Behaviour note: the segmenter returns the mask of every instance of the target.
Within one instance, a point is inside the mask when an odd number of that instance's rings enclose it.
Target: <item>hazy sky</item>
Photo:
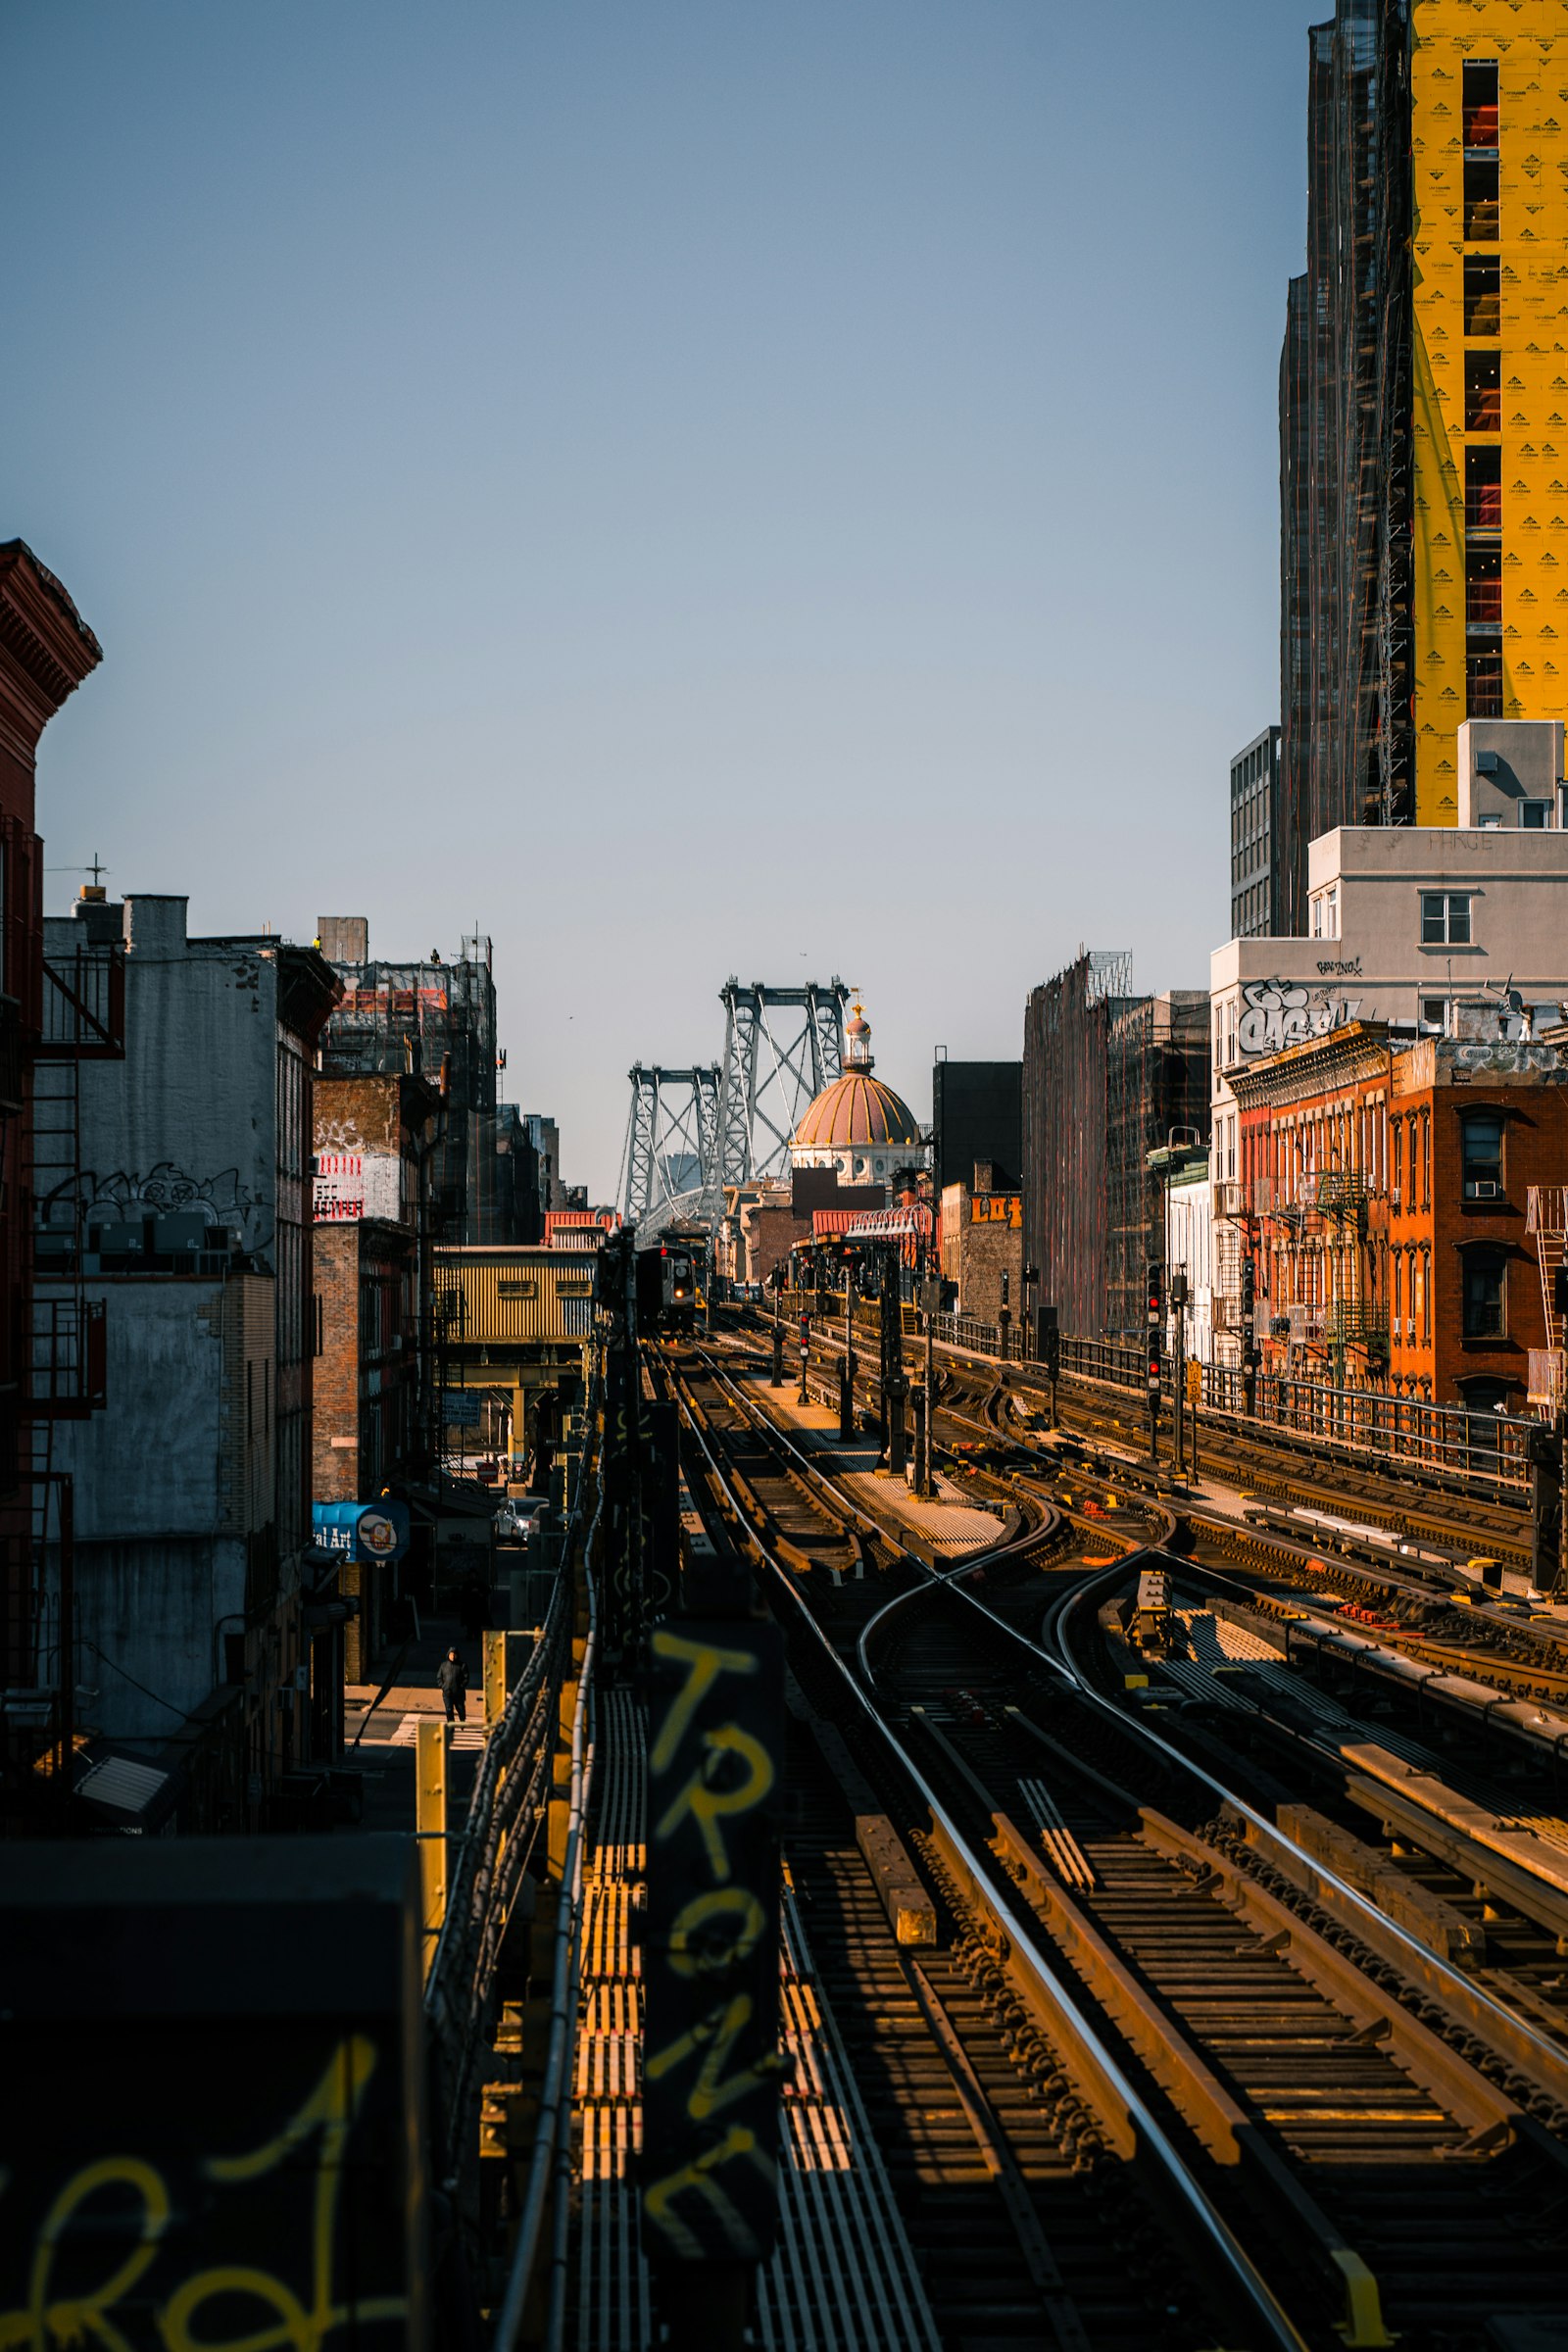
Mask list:
[[[8,152],[0,522],[63,576],[107,657],[43,740],[38,815],[52,867],[105,858],[113,890],[188,891],[193,930],[273,927],[308,940],[320,912],[368,913],[373,953],[413,957],[477,927],[494,935],[509,1097],[560,1117],[565,1176],[608,1199],[617,1179],[630,1060],[716,1058],[722,980],[841,975],[863,988],[882,1072],[929,1115],[931,1052],[1017,1054],[1025,994],[1080,945],[1132,948],[1140,986],[1200,985],[1228,922],[1226,760],[1278,711],[1276,373],[1287,277],[1302,258],[1306,10],[1280,0],[1125,0],[1113,10],[1047,0],[5,0],[0,19]],[[48,877],[52,909],[78,886],[67,869]]]

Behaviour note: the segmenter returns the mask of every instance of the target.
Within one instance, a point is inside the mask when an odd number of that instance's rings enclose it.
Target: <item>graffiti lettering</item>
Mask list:
[[[655,2081],[708,2047],[695,2086],[688,2094],[687,2111],[695,2120],[704,2120],[759,2087],[766,2079],[778,2080],[783,2064],[777,2052],[764,2053],[726,2080],[722,2072],[731,2051],[753,2017],[753,2003],[749,1995],[737,1995],[724,2009],[711,2011],[686,2034],[646,2062],[645,2079]]]
[[[1021,1194],[971,1195],[971,1224],[993,1223],[1004,1225],[1013,1230],[1021,1230],[1023,1221]]]
[[[653,1636],[653,1651],[658,1658],[686,1663],[691,1668],[684,1688],[671,1701],[650,1755],[650,1768],[657,1777],[665,1771],[689,1729],[694,1713],[720,1674],[727,1672],[748,1675],[756,1674],[759,1662],[750,1651],[720,1648],[686,1640],[662,1628]]]
[[[644,2091],[645,2215],[655,2260],[758,2259],[775,2230],[778,2082],[784,2067],[777,2046],[777,1788],[782,1728],[782,1658],[779,1632],[772,1625],[728,1619],[656,1628],[652,1641],[656,1699],[649,1758],[651,1788]]]
[[[748,1960],[767,1928],[766,1912],[759,1899],[744,1888],[726,1887],[700,1894],[682,1908],[669,1931],[668,1961],[676,1973],[687,1978],[723,1973],[736,1963]],[[711,1932],[725,1921],[734,1923],[727,1941]]]
[[[1277,977],[1244,984],[1242,991],[1245,1007],[1237,1023],[1236,1040],[1238,1052],[1248,1057],[1273,1054],[1355,1020],[1361,1001],[1335,997],[1327,990],[1309,990],[1305,985]]]
[[[770,1757],[756,1739],[732,1723],[705,1735],[703,1757],[659,1824],[656,1834],[662,1840],[672,1836],[687,1813],[696,1822],[703,1837],[713,1877],[721,1883],[731,1877],[730,1863],[719,1824],[724,1818],[749,1812],[764,1797],[773,1785],[774,1769]],[[728,1754],[744,1760],[748,1777],[727,1788],[712,1785],[721,1759]]]
[[[674,2210],[676,2198],[692,2190],[707,2204],[720,2228],[725,2244],[743,2256],[757,2251],[756,2239],[745,2219],[714,2178],[720,2169],[738,2160],[751,2165],[760,2175],[770,2198],[776,2197],[776,2164],[760,2145],[755,2132],[738,2124],[731,2126],[724,2137],[687,2165],[644,2188],[644,2209],[647,2217],[668,2241],[672,2250],[686,2260],[701,2260],[709,2250],[702,2236]]]
[[[271,2139],[238,2155],[203,2159],[198,2173],[217,2187],[241,2187],[287,2167],[306,2141],[320,2136],[311,2192],[307,2300],[273,2272],[234,2261],[203,2269],[174,2286],[155,2315],[166,2352],[318,2352],[337,2330],[406,2318],[409,2300],[402,2293],[340,2300],[333,2280],[333,2248],[346,2147],[377,2061],[373,2043],[358,2034],[338,2044],[313,2091]],[[141,2156],[118,2154],[98,2158],[74,2174],[50,2203],[32,2245],[25,2305],[0,2315],[0,2352],[75,2348],[90,2340],[107,2352],[131,2352],[131,2343],[113,2316],[168,2246],[174,2202],[164,2175]],[[107,2277],[83,2291],[56,2294],[56,2270],[68,2260],[78,2273],[83,2255],[107,2237],[117,2251],[128,2233],[135,2241]],[[220,2298],[250,2299],[269,2319],[226,2337],[203,2333],[194,2325],[204,2306]],[[136,2201],[129,2226],[120,2199],[106,2225],[105,2193],[128,2190]],[[221,2230],[221,2209],[203,2228]]]

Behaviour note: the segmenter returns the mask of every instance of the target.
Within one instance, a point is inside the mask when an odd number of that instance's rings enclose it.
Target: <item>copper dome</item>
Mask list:
[[[861,1069],[850,1070],[817,1096],[804,1113],[792,1140],[796,1149],[919,1151],[921,1143],[917,1122],[908,1107],[891,1088]]]

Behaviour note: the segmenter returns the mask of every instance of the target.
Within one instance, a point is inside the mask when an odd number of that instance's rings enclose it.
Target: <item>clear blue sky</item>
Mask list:
[[[1302,254],[1306,10],[1275,0],[1065,7],[1053,0],[467,0],[7,1],[0,13],[9,188],[0,520],[60,573],[106,647],[105,663],[45,736],[38,807],[52,866],[105,858],[114,890],[188,891],[194,929],[273,926],[308,940],[319,912],[368,912],[373,951],[401,957],[493,933],[511,1096],[560,1117],[566,1178],[612,1195],[631,1060],[716,1057],[722,980],[840,974],[864,988],[882,1071],[927,1115],[931,1056],[1016,1054],[1026,992],[1084,944],[1132,947],[1140,986],[1200,985],[1228,923],[1226,759],[1278,710],[1276,372],[1287,278]]]

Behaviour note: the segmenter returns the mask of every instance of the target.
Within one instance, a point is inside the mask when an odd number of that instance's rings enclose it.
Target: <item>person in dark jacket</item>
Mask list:
[[[437,1684],[443,1695],[446,1721],[466,1721],[466,1697],[468,1682],[467,1670],[456,1649],[452,1647],[438,1669]]]

